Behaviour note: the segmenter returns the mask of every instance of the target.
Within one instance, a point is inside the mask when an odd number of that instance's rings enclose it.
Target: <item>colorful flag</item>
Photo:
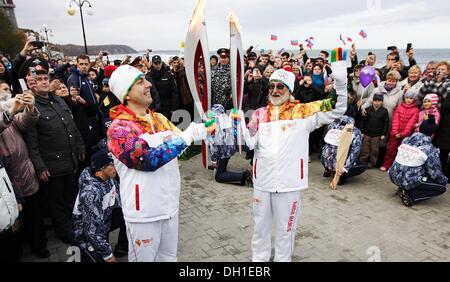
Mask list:
[[[284,51],[286,49],[283,48],[279,50],[278,53],[280,56]]]
[[[353,43],[353,39],[347,36],[347,41]]]
[[[294,46],[298,46],[299,44],[298,40],[291,40],[291,45]]]
[[[186,48],[186,44],[185,41],[182,41],[180,45],[181,49],[185,49]]]
[[[363,30],[362,29],[359,33],[360,36],[365,39],[366,37],[367,39],[367,33]]]
[[[271,40],[274,41],[278,40],[278,36],[273,34],[271,36]]]
[[[346,45],[346,43],[342,36],[342,34],[340,34],[340,40],[344,45],[345,47]]]

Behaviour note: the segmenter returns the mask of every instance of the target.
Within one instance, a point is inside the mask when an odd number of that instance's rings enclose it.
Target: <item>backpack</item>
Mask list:
[[[13,187],[8,176],[5,168],[2,162],[0,162],[0,233],[12,227],[18,217],[19,213],[17,202],[14,192]]]

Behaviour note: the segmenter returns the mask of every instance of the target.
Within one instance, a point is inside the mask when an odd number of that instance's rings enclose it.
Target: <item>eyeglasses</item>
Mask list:
[[[283,90],[287,87],[283,84],[280,83],[276,84],[271,84],[269,87],[270,90],[274,90],[276,88],[278,90]]]

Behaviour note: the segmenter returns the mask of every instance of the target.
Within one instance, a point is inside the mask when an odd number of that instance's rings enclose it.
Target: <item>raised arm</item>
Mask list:
[[[307,118],[307,124],[306,126],[307,130],[311,132],[320,127],[324,125],[332,123],[336,119],[342,116],[346,112],[347,108],[347,66],[345,60],[341,60],[346,57],[342,53],[342,49],[339,49],[338,52],[333,52],[332,56],[334,55],[339,59],[332,63],[332,73],[330,76],[335,82],[335,88],[337,96],[337,101],[335,109],[333,111],[325,112],[319,112]]]

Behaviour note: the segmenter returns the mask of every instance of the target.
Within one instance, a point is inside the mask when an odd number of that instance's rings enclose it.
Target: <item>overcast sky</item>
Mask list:
[[[406,46],[407,42],[412,42],[416,48],[450,48],[449,28],[450,24],[450,2],[446,0],[351,0],[341,1],[319,0],[310,1],[294,0],[275,1],[263,0],[206,0],[205,14],[210,46],[212,50],[229,45],[229,27],[226,16],[232,11],[236,14],[242,27],[242,34],[245,48],[251,45],[266,49],[290,48],[290,40],[304,41],[308,37],[313,35],[316,39],[315,48],[332,48],[340,45],[339,34],[347,35],[356,40],[358,48],[385,48],[389,45]],[[91,0],[95,13],[92,17],[85,14],[85,25],[88,45],[109,44],[126,44],[137,50],[144,50],[148,48],[155,50],[179,49],[181,43],[185,38],[189,22],[196,0]],[[72,17],[67,14],[67,0],[14,0],[16,6],[16,17],[20,27],[40,30],[45,23],[54,31],[50,41],[63,44],[71,43],[83,45],[83,40],[79,13]],[[369,37],[364,40],[356,34],[363,28]],[[272,33],[279,37],[277,42],[269,41]]]

